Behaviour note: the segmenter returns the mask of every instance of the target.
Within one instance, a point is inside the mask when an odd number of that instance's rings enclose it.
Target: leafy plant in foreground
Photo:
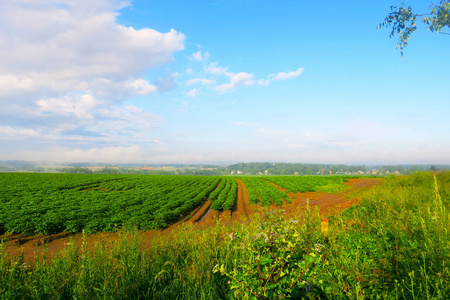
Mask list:
[[[237,232],[228,234],[235,249],[243,254],[235,261],[231,270],[227,270],[225,264],[215,266],[213,272],[222,274],[228,277],[231,290],[234,290],[234,297],[244,299],[283,299],[287,298],[296,299],[316,296],[320,297],[325,296],[321,290],[312,284],[319,272],[322,259],[322,249],[326,246],[316,243],[312,249],[301,236],[305,236],[298,231],[299,227],[298,220],[283,221],[283,211],[274,211],[266,213],[257,233],[252,235]]]

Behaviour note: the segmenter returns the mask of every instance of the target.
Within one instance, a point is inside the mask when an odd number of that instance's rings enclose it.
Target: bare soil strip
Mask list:
[[[172,225],[165,229],[140,232],[144,239],[143,247],[151,247],[153,238],[160,236],[169,234],[182,224],[192,224],[199,229],[206,228],[214,225],[217,220],[220,219],[231,224],[235,222],[249,222],[254,214],[260,210],[260,206],[249,203],[249,196],[247,188],[242,180],[237,179],[238,187],[237,204],[233,211],[219,212],[210,210],[211,201],[207,201],[182,220]],[[45,253],[47,260],[72,243],[80,249],[83,239],[82,234],[72,234],[64,232],[53,235],[39,235],[29,236],[22,234],[12,234],[0,235],[0,241],[3,241],[5,250],[9,257],[15,257],[20,256],[23,251],[24,261],[34,261],[36,257],[41,257]],[[338,194],[330,194],[317,192],[297,193],[289,193],[292,203],[286,203],[282,206],[270,206],[274,209],[282,209],[288,214],[298,214],[308,201],[311,206],[317,206],[321,214],[326,215],[334,214],[347,208],[354,204],[358,204],[360,199],[355,199],[347,200],[347,195],[357,189],[367,189],[379,183],[382,179],[351,179],[345,184],[351,188]],[[111,243],[118,240],[119,233],[102,233],[87,235],[85,237],[88,247],[88,251],[92,251],[97,244],[104,244]],[[283,190],[280,186],[276,187]]]
[[[233,210],[231,215],[233,221],[237,221],[244,220],[248,222],[249,222],[251,217],[250,217],[253,213],[253,208],[251,204],[249,202],[249,196],[247,188],[242,180],[236,178],[237,184],[238,182],[237,202],[236,206]]]

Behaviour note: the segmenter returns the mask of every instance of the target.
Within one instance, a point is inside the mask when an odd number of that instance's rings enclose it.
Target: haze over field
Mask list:
[[[361,164],[450,164],[450,94],[448,81],[450,36],[427,32],[424,27],[413,34],[403,59],[395,48],[396,39],[388,39],[389,29],[377,30],[377,26],[389,12],[390,5],[400,5],[402,1],[299,1],[214,0],[191,1],[31,0],[0,1],[0,159],[88,162],[209,163],[230,163],[244,161],[274,161]],[[417,0],[405,2],[419,12],[427,12],[430,2]]]

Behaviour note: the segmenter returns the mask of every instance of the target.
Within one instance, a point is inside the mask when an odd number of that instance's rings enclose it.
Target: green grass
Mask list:
[[[229,226],[222,224],[210,229],[199,231],[186,227],[169,236],[156,239],[151,249],[141,249],[140,232],[124,232],[121,239],[113,247],[101,246],[89,253],[85,245],[80,253],[72,246],[49,262],[41,261],[33,265],[25,264],[21,259],[11,260],[0,254],[0,299],[242,299],[326,299],[450,299],[450,272],[448,264],[450,260],[450,217],[448,210],[450,199],[450,173],[440,173],[435,177],[430,173],[416,173],[408,177],[388,177],[381,185],[363,192],[359,195],[361,203],[329,219],[329,233],[321,233],[321,217],[315,209],[308,208],[294,218],[286,217],[282,211],[263,213],[249,224]]]

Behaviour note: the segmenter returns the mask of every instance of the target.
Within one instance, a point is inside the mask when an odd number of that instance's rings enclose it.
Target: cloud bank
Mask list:
[[[172,29],[168,32],[159,32],[150,28],[138,29],[118,24],[116,20],[119,10],[129,5],[128,1],[112,0],[81,0],[77,1],[63,0],[19,0],[0,2],[0,84],[0,140],[7,141],[21,138],[37,138],[41,143],[45,141],[109,143],[119,136],[120,143],[126,143],[139,133],[158,126],[161,118],[136,106],[121,104],[130,97],[148,95],[171,88],[172,78],[162,79],[153,84],[143,77],[152,68],[172,62],[174,53],[184,49],[184,35]]]

